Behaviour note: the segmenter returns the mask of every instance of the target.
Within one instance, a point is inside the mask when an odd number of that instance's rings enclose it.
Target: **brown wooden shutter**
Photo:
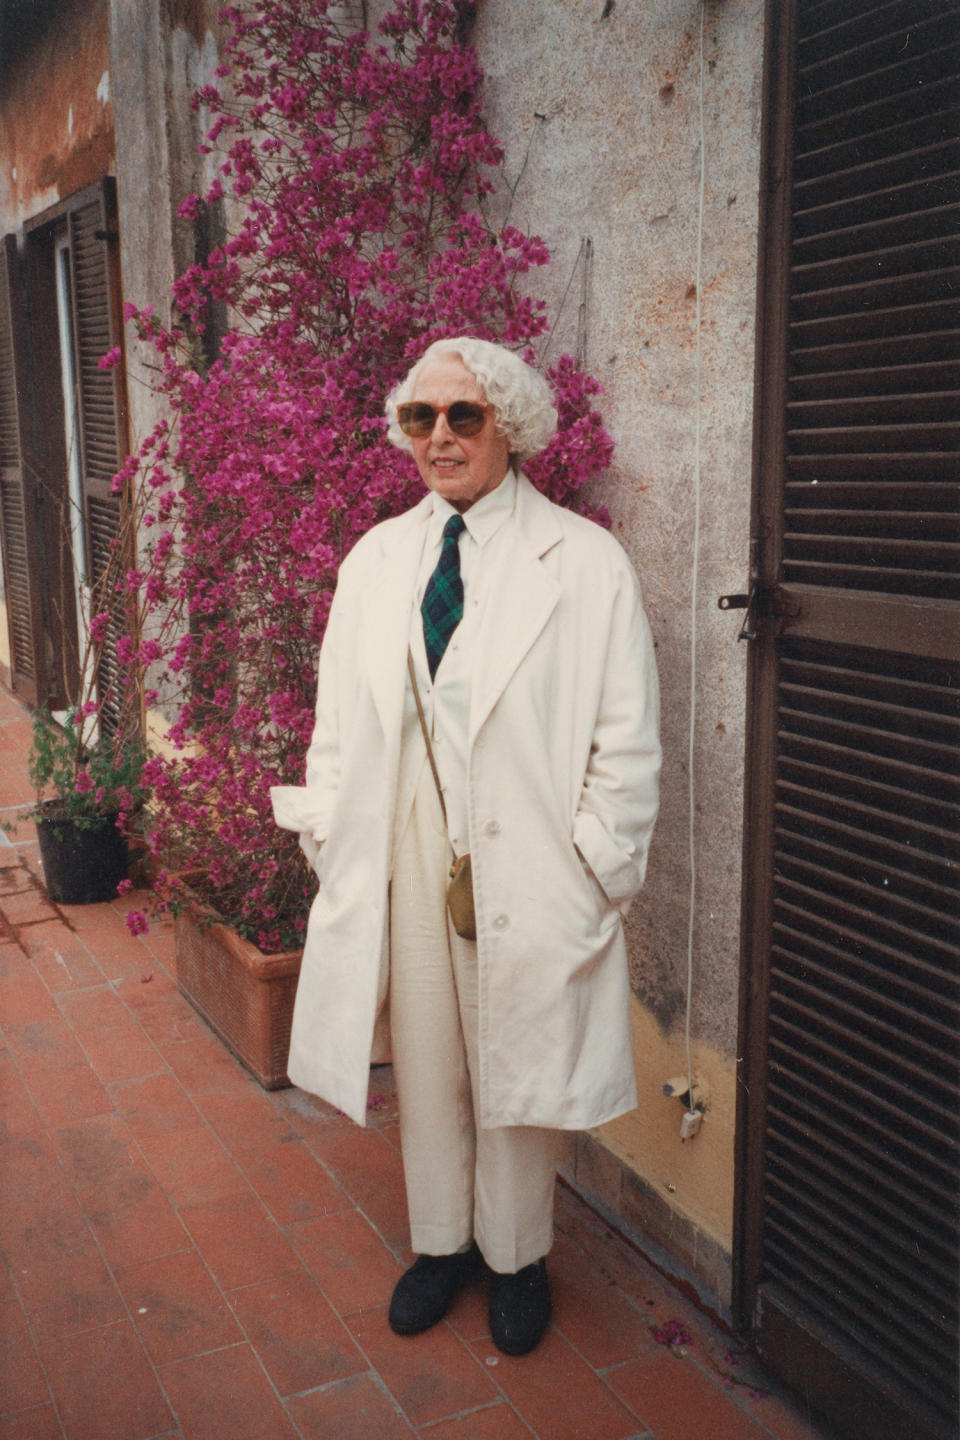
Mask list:
[[[118,720],[124,679],[117,661],[116,642],[127,627],[123,604],[112,591],[124,567],[114,550],[121,514],[121,498],[112,491],[111,482],[127,454],[127,423],[122,367],[102,370],[98,362],[113,347],[121,343],[120,291],[117,246],[118,239],[114,182],[108,177],[92,194],[70,210],[68,217],[76,356],[76,381],[88,578],[96,605],[111,611],[108,639],[98,658],[97,685],[110,719]]]
[[[21,435],[20,408],[25,377],[21,297],[16,236],[6,235],[0,253],[0,526],[13,689],[34,705],[45,696],[43,656],[43,629],[36,577],[39,569],[38,536],[34,488],[29,482]]]
[[[838,1434],[862,1440],[955,1440],[958,1402],[958,1193],[960,1182],[960,460],[960,5],[934,0],[792,0],[767,7],[777,53],[771,79],[772,124],[758,422],[760,635],[754,653],[753,798],[747,857],[753,934],[747,1115],[754,1176],[743,1225],[750,1321],[763,1357],[830,1417]]]

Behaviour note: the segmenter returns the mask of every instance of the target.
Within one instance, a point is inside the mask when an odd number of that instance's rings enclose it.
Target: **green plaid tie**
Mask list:
[[[458,540],[466,525],[461,515],[454,514],[447,521],[443,531],[443,541],[439,560],[427,584],[421,606],[425,645],[430,675],[433,679],[451,636],[462,618],[464,594],[460,570]]]

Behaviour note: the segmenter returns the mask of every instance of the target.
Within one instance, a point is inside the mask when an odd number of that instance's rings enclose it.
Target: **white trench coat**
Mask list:
[[[478,636],[470,715],[467,798],[478,935],[480,1074],[475,1078],[481,1124],[580,1129],[603,1123],[637,1104],[631,1042],[628,971],[621,912],[641,885],[659,797],[658,691],[653,648],[633,569],[615,538],[593,523],[552,504],[521,475],[511,536],[498,567]],[[289,1067],[290,1080],[365,1124],[369,1070],[389,979],[389,898],[411,608],[430,506],[430,496],[410,511],[377,526],[358,543],[342,566],[320,659],[316,721],[304,787],[276,787],[272,793],[277,823],[301,833],[307,854],[315,855],[320,884],[311,912],[293,1022]]]

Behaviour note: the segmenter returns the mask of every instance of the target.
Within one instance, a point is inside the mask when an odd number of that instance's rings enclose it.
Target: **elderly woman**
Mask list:
[[[557,421],[545,381],[513,353],[486,341],[463,337],[433,343],[387,402],[390,440],[412,452],[429,492],[417,506],[364,535],[342,566],[320,659],[315,731],[307,756],[306,785],[274,790],[276,820],[297,831],[319,874],[296,1003],[289,1066],[290,1079],[364,1123],[370,1062],[392,1056],[399,1098],[400,1134],[415,1262],[393,1291],[388,1322],[398,1334],[418,1334],[441,1319],[461,1285],[488,1271],[491,1337],[506,1354],[525,1354],[540,1340],[550,1316],[550,1296],[544,1260],[552,1242],[553,1192],[561,1131],[599,1125],[636,1105],[622,913],[642,883],[659,790],[658,700],[653,649],[634,571],[617,542],[598,526],[552,504],[529,483],[519,465],[548,442]],[[452,858],[470,855],[474,920],[454,919],[447,892]],[[470,909],[469,871],[456,886]]]

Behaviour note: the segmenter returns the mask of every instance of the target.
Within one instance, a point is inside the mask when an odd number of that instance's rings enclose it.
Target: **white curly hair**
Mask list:
[[[431,344],[405,377],[386,398],[385,409],[389,423],[388,438],[398,448],[412,452],[411,442],[399,427],[397,416],[398,406],[412,400],[418,375],[428,364],[446,356],[457,356],[473,376],[488,402],[494,407],[498,429],[506,436],[512,457],[521,463],[544,449],[557,428],[557,412],[546,380],[515,353],[498,344],[473,337],[443,338]]]

